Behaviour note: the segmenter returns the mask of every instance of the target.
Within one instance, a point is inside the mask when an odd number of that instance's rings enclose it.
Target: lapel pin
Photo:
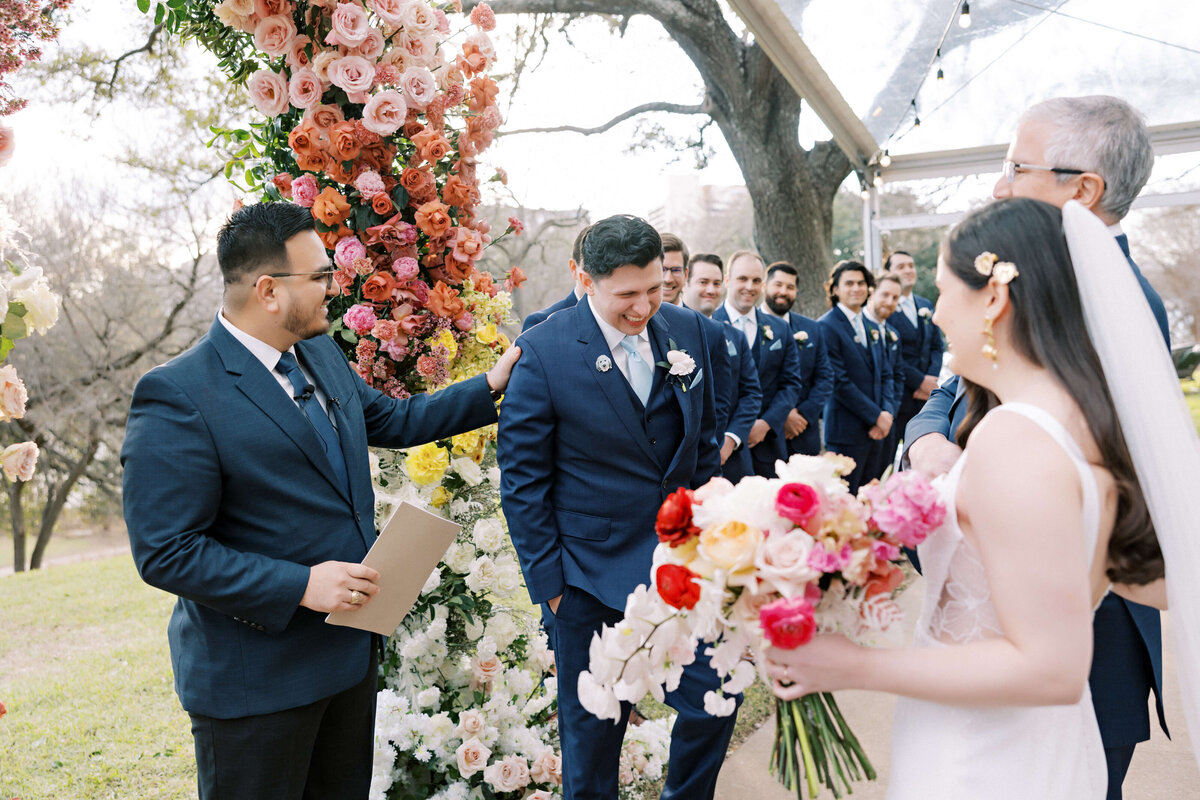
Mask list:
[[[606,373],[611,369],[612,365],[611,359],[606,355],[599,355],[595,362],[595,366],[598,371],[602,373]]]

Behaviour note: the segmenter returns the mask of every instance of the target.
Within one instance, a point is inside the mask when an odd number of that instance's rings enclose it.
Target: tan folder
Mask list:
[[[357,628],[389,636],[395,631],[415,602],[427,580],[457,536],[460,526],[444,518],[423,510],[404,501],[393,513],[362,563],[378,571],[380,592],[364,607],[355,611],[337,611],[329,614],[325,621],[330,624]]]

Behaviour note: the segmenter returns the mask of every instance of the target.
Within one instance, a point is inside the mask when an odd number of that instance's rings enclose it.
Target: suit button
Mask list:
[[[361,521],[361,517],[360,512],[356,511],[355,510],[355,515],[356,521]]]
[[[653,417],[648,415],[646,418],[647,423],[652,422]]]
[[[667,487],[667,482],[668,481],[664,480],[661,485],[663,489],[666,489]]]
[[[656,438],[651,437],[650,442],[653,446],[654,445],[656,444]]]

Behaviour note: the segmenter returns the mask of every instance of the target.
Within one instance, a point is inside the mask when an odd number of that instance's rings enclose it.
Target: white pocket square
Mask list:
[[[690,389],[694,388],[701,382],[703,375],[703,370],[701,367],[697,372],[695,377],[691,383],[688,388]]]
[[[770,346],[769,350],[774,351],[780,349],[782,345],[782,340],[777,340]]]

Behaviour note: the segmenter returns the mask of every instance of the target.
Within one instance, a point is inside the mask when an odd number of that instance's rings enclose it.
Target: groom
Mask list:
[[[622,215],[601,220],[589,230],[582,246],[582,283],[585,295],[579,303],[525,332],[519,340],[523,355],[515,368],[501,412],[499,443],[503,507],[533,603],[546,603],[555,617],[553,646],[559,679],[559,719],[565,800],[615,798],[618,794],[618,762],[629,706],[624,704],[618,725],[600,720],[583,710],[577,694],[578,675],[588,668],[589,643],[603,625],[621,621],[628,593],[649,580],[657,510],[668,494],[681,487],[697,488],[717,473],[713,384],[707,344],[698,314],[661,302],[663,248],[659,234],[643,219]],[[666,702],[680,713],[672,734],[670,764],[663,798],[711,799],[734,724],[734,716],[717,718],[704,712],[703,695],[720,683],[705,657],[698,655]],[[694,368],[672,376],[664,366],[670,349],[692,357]]]

